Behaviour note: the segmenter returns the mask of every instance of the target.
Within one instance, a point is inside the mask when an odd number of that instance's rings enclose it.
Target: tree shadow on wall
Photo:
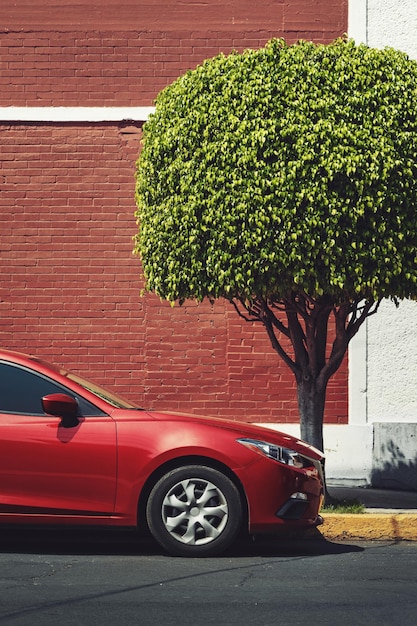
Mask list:
[[[386,444],[381,445],[381,454],[380,458],[374,458],[371,476],[371,481],[372,487],[379,488],[400,490],[417,491],[417,450],[413,459],[408,458],[396,444],[393,440],[389,440]]]

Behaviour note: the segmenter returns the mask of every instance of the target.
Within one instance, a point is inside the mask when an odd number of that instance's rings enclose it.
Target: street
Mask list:
[[[162,624],[166,626],[215,624],[219,626],[249,625],[264,626],[286,625],[343,626],[415,624],[417,619],[417,542],[355,542],[331,543],[319,536],[300,540],[263,540],[240,544],[223,557],[206,559],[184,559],[165,556],[155,545],[127,532],[60,530],[28,530],[2,530],[0,542],[0,567],[1,593],[0,624],[31,625],[120,625],[135,623],[144,626]]]

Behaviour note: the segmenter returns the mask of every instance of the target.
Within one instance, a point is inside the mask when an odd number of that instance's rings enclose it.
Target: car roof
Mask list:
[[[60,370],[57,366],[42,359],[36,356],[19,352],[11,350],[0,348],[0,359],[11,361],[23,365],[29,365],[33,363],[36,363],[54,371],[59,372]]]

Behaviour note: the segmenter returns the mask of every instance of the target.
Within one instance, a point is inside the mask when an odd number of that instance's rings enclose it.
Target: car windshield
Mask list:
[[[92,382],[85,379],[71,372],[68,372],[64,370],[60,370],[60,374],[75,382],[91,393],[104,400],[116,408],[136,409],[139,410],[139,407],[138,407],[124,399]]]
[[[76,383],[99,398],[104,400],[112,406],[116,408],[143,410],[142,408],[137,406],[115,394],[82,377],[43,360],[35,356],[28,357],[33,361],[42,365]]]

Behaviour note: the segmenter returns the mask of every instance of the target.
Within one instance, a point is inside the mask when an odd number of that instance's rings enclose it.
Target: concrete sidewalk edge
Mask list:
[[[322,536],[327,539],[339,540],[344,539],[383,540],[406,540],[417,541],[417,512],[409,513],[406,512],[402,513],[391,512],[379,513],[365,513],[361,514],[351,514],[323,513],[323,524],[317,528]]]

